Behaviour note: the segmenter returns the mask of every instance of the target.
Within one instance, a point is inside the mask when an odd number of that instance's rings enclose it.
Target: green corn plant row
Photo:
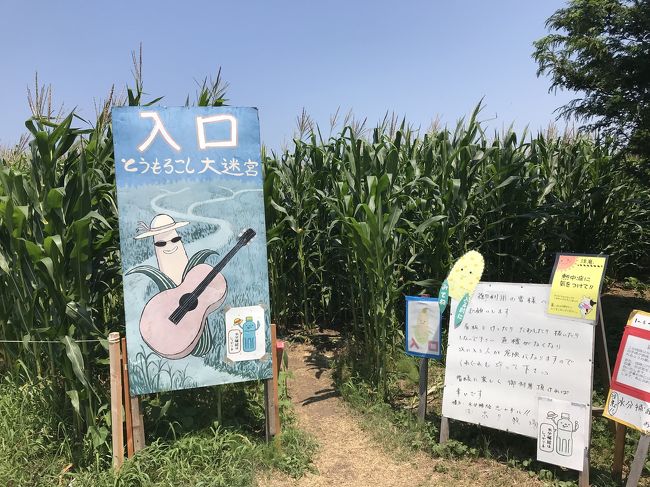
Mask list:
[[[28,150],[17,163],[0,159],[0,372],[11,372],[34,382],[44,377],[52,378],[65,393],[67,410],[63,416],[70,419],[72,434],[71,442],[79,447],[78,455],[107,453],[110,427],[107,336],[110,331],[124,332],[122,286],[115,184],[113,144],[110,120],[110,109],[113,102],[110,96],[94,126],[87,129],[74,128],[74,122],[84,122],[71,113],[62,120],[36,115],[25,123],[30,135]],[[223,104],[223,85],[219,75],[214,82],[205,81],[197,94],[197,104],[218,106]],[[141,102],[142,83],[136,78],[136,88],[127,90],[127,103],[131,106],[156,104],[159,98],[145,104]]]
[[[350,369],[373,383],[383,395],[387,394],[387,381],[403,340],[403,296],[408,293],[428,293],[435,296],[453,261],[469,249],[479,250],[486,258],[485,280],[547,282],[556,251],[603,253],[611,255],[609,277],[644,276],[650,270],[648,229],[650,225],[650,188],[634,173],[640,169],[640,161],[620,159],[607,141],[597,143],[588,136],[519,135],[511,130],[489,137],[476,119],[480,106],[468,120],[459,122],[454,130],[442,129],[417,137],[404,121],[396,130],[381,125],[368,138],[360,137],[352,126],[326,141],[316,132],[307,140],[295,140],[292,148],[278,155],[265,155],[267,213],[273,316],[283,326],[300,324],[310,331],[317,325],[340,326],[348,340]]]

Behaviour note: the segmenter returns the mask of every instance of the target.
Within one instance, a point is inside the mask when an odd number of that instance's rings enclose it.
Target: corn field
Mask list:
[[[394,361],[402,347],[403,295],[425,292],[434,295],[455,258],[471,248],[481,251],[486,259],[486,280],[547,282],[555,251],[609,253],[611,278],[647,276],[649,268],[650,189],[635,174],[637,162],[620,160],[607,143],[596,143],[588,137],[527,136],[511,132],[489,137],[476,120],[477,111],[465,122],[459,123],[455,130],[439,129],[419,137],[404,121],[399,127],[383,123],[367,137],[353,124],[325,141],[317,131],[295,140],[290,149],[278,154],[263,154],[272,315],[286,335],[299,324],[306,333],[318,326],[339,326],[348,342],[350,368],[385,396]],[[112,136],[109,115],[113,100],[109,97],[94,126],[78,130],[74,114],[59,119],[37,112],[26,124],[30,134],[26,149],[0,161],[0,370],[30,378],[53,377],[65,392],[67,412],[76,434],[97,449],[108,447],[109,416],[107,405],[107,332],[124,330]],[[198,105],[223,105],[225,92],[217,83],[204,83],[196,97]],[[124,103],[141,105],[142,86],[139,81]]]
[[[597,143],[588,136],[519,135],[512,131],[489,137],[476,120],[478,109],[454,130],[442,129],[417,137],[404,121],[399,128],[385,124],[375,129],[369,139],[357,136],[358,128],[346,127],[340,135],[324,141],[317,132],[296,142],[279,157],[266,156],[266,189],[273,316],[283,326],[299,323],[308,330],[318,325],[339,327],[348,339],[352,372],[366,378],[386,395],[390,368],[403,344],[403,295],[425,293],[435,296],[454,260],[470,249],[481,251],[487,261],[483,280],[547,283],[556,251],[610,254],[609,277],[647,276],[650,265],[650,190],[634,161],[620,160],[608,142]]]

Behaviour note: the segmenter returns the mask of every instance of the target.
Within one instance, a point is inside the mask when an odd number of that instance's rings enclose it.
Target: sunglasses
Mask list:
[[[158,247],[162,247],[166,246],[168,242],[176,243],[182,240],[180,236],[177,236],[168,241],[159,241],[154,243],[154,245]]]

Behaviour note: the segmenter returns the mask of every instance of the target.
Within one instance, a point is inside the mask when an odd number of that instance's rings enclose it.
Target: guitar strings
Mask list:
[[[216,272],[215,276],[208,280],[209,273],[199,284],[195,290],[190,293],[193,296],[197,289],[201,288],[199,294],[203,292],[207,288],[210,283],[225,266],[232,257],[243,247],[247,244],[240,240],[224,257],[220,263],[224,263],[220,270]],[[187,306],[179,303],[178,307],[174,311],[169,317],[174,323],[177,317],[179,322],[191,309]],[[216,266],[209,272],[212,273]]]

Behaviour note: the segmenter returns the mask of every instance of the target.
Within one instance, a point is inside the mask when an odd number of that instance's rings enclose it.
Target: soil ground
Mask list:
[[[522,471],[486,459],[462,460],[436,459],[422,452],[412,452],[407,456],[388,451],[385,447],[373,440],[370,434],[362,429],[359,415],[346,405],[334,388],[329,363],[334,353],[318,351],[312,344],[288,344],[289,366],[293,376],[288,383],[289,393],[297,415],[300,427],[315,437],[319,446],[314,462],[317,473],[310,473],[296,480],[274,472],[270,478],[260,479],[260,485],[275,487],[317,487],[321,486],[360,487],[433,486],[443,483],[447,486],[505,486],[526,484],[531,487],[543,484]],[[331,336],[320,336],[325,339],[335,339]]]

